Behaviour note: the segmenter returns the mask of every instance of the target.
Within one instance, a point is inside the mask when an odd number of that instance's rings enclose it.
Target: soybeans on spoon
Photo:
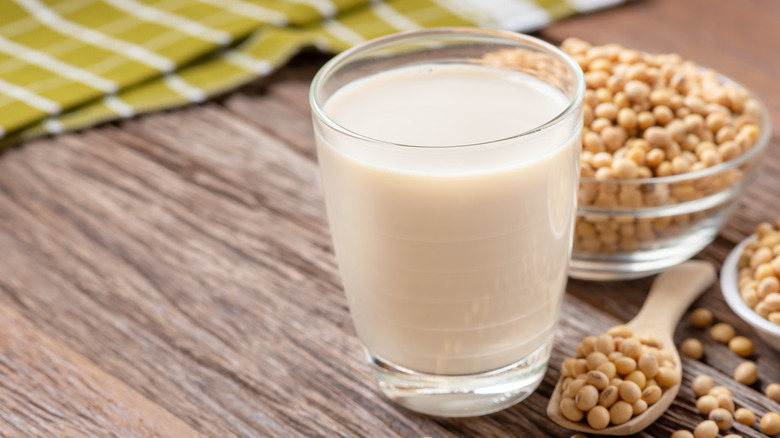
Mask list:
[[[639,312],[627,325],[638,335],[654,335],[662,344],[661,348],[670,351],[674,358],[676,372],[682,377],[681,361],[673,340],[673,335],[678,322],[686,310],[698,296],[712,285],[716,277],[715,267],[709,261],[691,260],[670,268],[659,275],[655,280],[645,302]],[[564,417],[560,408],[563,390],[562,376],[556,385],[547,408],[547,416],[561,426],[574,431],[604,435],[629,435],[643,430],[664,414],[675,398],[679,390],[680,383],[666,389],[659,400],[647,408],[645,412],[634,417],[624,424],[609,426],[599,430],[593,429],[585,422],[573,422]]]

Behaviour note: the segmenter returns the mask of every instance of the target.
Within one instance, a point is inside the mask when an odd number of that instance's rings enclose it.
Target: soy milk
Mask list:
[[[532,131],[561,114],[569,102],[562,93],[543,82],[524,74],[474,66],[430,64],[397,69],[354,81],[335,92],[325,104],[325,111],[335,123],[357,135],[329,135],[330,128],[317,127],[317,146],[337,259],[358,335],[371,353],[388,362],[417,372],[458,375],[492,371],[520,360],[551,339],[566,282],[578,171],[579,130]]]

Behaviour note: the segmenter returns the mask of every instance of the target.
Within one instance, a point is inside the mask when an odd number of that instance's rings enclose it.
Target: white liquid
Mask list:
[[[494,144],[441,149],[436,146],[482,143],[510,137],[539,126],[561,113],[569,102],[559,91],[530,76],[478,67],[429,65],[395,70],[358,80],[337,91],[327,102],[324,110],[337,124],[366,137],[430,148],[394,147],[339,134],[319,125],[317,142],[330,223],[341,274],[358,335],[374,356],[414,371],[441,374],[471,374],[497,369],[520,360],[551,339],[565,285],[578,169],[579,131],[560,127]]]

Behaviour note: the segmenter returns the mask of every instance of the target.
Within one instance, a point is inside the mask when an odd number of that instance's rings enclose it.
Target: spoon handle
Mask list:
[[[661,273],[655,280],[644,304],[634,319],[628,324],[636,330],[641,329],[657,333],[672,334],[683,313],[699,295],[713,284],[716,276],[715,268],[710,262],[699,260],[690,260],[672,267]]]

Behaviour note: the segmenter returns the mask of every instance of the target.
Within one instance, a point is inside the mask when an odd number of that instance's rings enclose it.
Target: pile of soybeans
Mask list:
[[[572,37],[564,41],[561,47],[583,68],[585,79],[583,147],[580,163],[582,180],[579,193],[579,205],[617,211],[666,206],[691,201],[722,192],[741,182],[744,176],[744,169],[732,168],[699,178],[694,173],[736,159],[751,149],[760,137],[761,105],[742,87],[733,83],[723,83],[715,71],[704,69],[676,54],[653,55],[611,44],[596,46]],[[646,217],[597,215],[578,217],[573,251],[595,254],[627,253],[652,248],[660,241],[686,235],[699,223],[717,213],[722,206],[692,213]],[[663,182],[657,178],[680,176],[679,180]]]

